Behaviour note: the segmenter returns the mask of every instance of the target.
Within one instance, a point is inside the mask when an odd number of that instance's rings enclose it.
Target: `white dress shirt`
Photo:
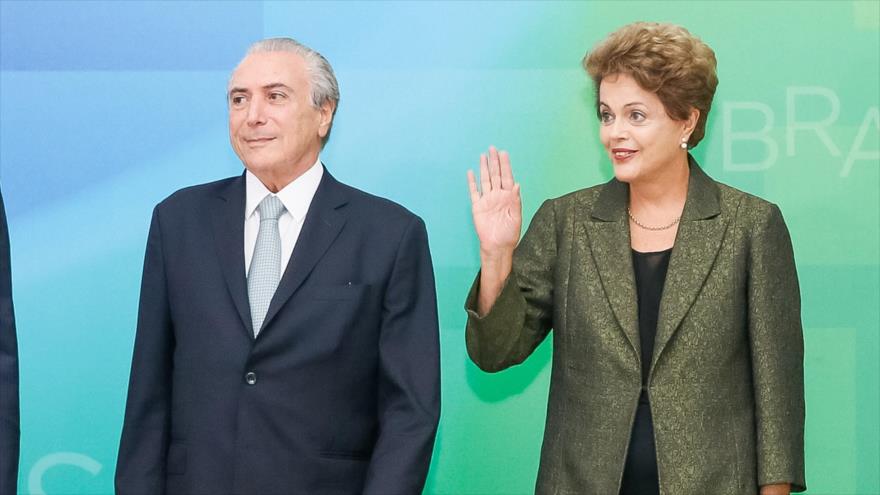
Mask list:
[[[319,159],[307,171],[275,194],[284,205],[285,210],[278,219],[278,223],[282,252],[280,272],[283,276],[301,231],[305,217],[323,175],[323,167]],[[246,276],[249,271],[259,229],[260,217],[258,206],[267,195],[273,194],[252,172],[246,171],[246,203],[244,223],[244,251]]]

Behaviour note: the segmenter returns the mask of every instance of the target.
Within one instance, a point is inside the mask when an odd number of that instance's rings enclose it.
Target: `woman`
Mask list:
[[[634,23],[611,34],[584,58],[584,66],[596,85],[600,138],[614,167],[614,180],[543,203],[518,246],[521,223],[519,188],[513,178],[508,155],[491,148],[480,160],[480,191],[472,172],[468,174],[475,228],[480,241],[481,269],[468,298],[467,348],[472,361],[490,373],[522,362],[554,328],[554,352],[547,419],[536,492],[559,494],[781,494],[805,490],[803,448],[803,351],[798,283],[788,231],[777,206],[709,179],[687,151],[701,141],[717,83],[714,51],[683,28],[668,24]]]

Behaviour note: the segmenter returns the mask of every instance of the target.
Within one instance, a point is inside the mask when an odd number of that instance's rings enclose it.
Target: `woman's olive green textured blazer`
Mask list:
[[[641,389],[641,366],[649,366],[648,392],[652,409],[661,493],[666,495],[757,494],[759,485],[790,481],[797,492],[805,489],[803,437],[805,413],[803,390],[803,350],[799,289],[789,234],[777,206],[711,180],[691,158],[688,192],[662,295],[653,360],[641,364],[636,295],[627,213],[628,185],[615,180],[543,203],[516,250],[511,275],[490,312],[481,318],[475,313],[479,276],[468,296],[466,342],[470,357],[480,368],[493,373],[524,361],[553,328],[553,362],[546,424],[536,493],[615,495],[619,490],[632,425]]]

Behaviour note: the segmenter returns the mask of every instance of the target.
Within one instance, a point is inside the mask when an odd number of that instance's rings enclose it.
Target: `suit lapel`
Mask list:
[[[660,304],[652,367],[677,329],[686,314],[695,301],[717,257],[726,229],[728,217],[721,214],[718,186],[702,171],[690,156],[690,175],[687,199],[669,265]]]
[[[614,179],[604,186],[585,224],[587,230],[590,247],[606,297],[618,322],[638,357],[640,352],[637,305],[637,298],[631,254],[631,244],[628,223],[624,214],[628,196],[628,186]]]
[[[220,264],[228,289],[248,336],[253,340],[253,335],[244,263],[244,223],[245,201],[245,182],[243,174],[231,182],[216,198],[216,205],[212,209],[214,239]]]
[[[305,218],[303,226],[293,252],[268,309],[260,335],[262,335],[279,311],[302,284],[329,247],[337,237],[346,221],[346,216],[336,209],[348,202],[346,190],[324,169],[323,176]]]

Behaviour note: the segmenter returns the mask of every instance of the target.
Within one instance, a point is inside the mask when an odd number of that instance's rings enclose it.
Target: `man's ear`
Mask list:
[[[329,100],[323,103],[319,109],[320,119],[319,128],[318,130],[320,137],[324,138],[328,134],[335,110],[335,103]]]

